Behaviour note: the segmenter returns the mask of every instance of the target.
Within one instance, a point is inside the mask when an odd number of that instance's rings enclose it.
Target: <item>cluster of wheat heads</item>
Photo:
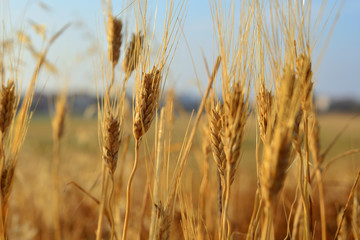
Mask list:
[[[100,190],[96,193],[81,184],[70,182],[76,189],[64,195],[61,177],[62,166],[61,152],[66,150],[62,146],[67,112],[67,91],[61,92],[55,100],[55,109],[51,123],[53,140],[52,183],[53,204],[44,210],[51,212],[53,221],[42,227],[52,226],[49,232],[39,228],[37,238],[62,239],[252,239],[327,239],[333,237],[337,239],[360,238],[357,178],[350,191],[346,204],[333,220],[327,212],[326,187],[322,177],[327,167],[325,159],[330,148],[322,149],[320,142],[320,125],[313,101],[314,81],[314,54],[318,37],[315,27],[322,29],[321,23],[310,21],[311,1],[227,1],[216,0],[209,3],[213,20],[216,56],[211,70],[207,69],[208,85],[203,93],[200,106],[190,118],[189,123],[184,125],[181,108],[177,107],[174,91],[164,92],[172,61],[181,36],[187,9],[187,1],[168,0],[162,34],[159,39],[149,19],[147,1],[133,1],[120,15],[113,12],[111,1],[102,1],[107,43],[107,50],[97,68],[103,88],[98,90],[98,139],[100,156],[97,162],[99,177],[89,181]],[[12,188],[19,152],[27,131],[31,115],[30,108],[39,71],[44,62],[49,47],[66,27],[55,34],[40,55],[24,99],[20,105],[19,75],[11,64],[20,64],[16,57],[22,54],[7,53],[1,48],[0,140],[1,200],[0,239],[10,239],[8,218]],[[256,135],[255,152],[254,156],[256,184],[249,184],[241,175],[249,169],[240,162],[244,157],[248,134]],[[125,30],[127,22],[123,13],[134,9],[135,31],[129,38]],[[126,90],[131,79],[135,83],[131,111],[127,107]],[[64,205],[81,199],[74,214],[65,214]],[[358,153],[360,149],[353,149],[332,159],[330,163],[347,155]],[[256,133],[246,131],[252,120],[256,122]],[[238,190],[246,185],[253,190],[241,195]],[[96,223],[87,231],[86,222],[94,219]],[[237,210],[249,200],[247,212]],[[86,213],[75,219],[82,205]],[[85,169],[75,169],[78,175],[85,174]],[[73,163],[69,168],[81,166]],[[86,199],[93,203],[86,205]]]
[[[45,46],[38,55],[36,64],[33,73],[28,80],[29,84],[26,88],[22,101],[20,101],[23,77],[20,71],[22,60],[23,51],[25,46],[20,43],[20,46],[6,46],[2,43],[0,52],[1,64],[1,92],[0,97],[1,101],[0,106],[0,136],[0,149],[1,161],[0,166],[1,176],[0,180],[1,192],[1,204],[0,239],[8,239],[9,235],[7,230],[8,226],[8,215],[13,182],[17,165],[20,150],[26,136],[32,114],[30,107],[32,103],[35,91],[35,87],[41,67],[46,63],[46,57],[50,47],[59,36],[65,31],[68,26],[64,26],[45,43]],[[5,27],[1,29],[2,41],[7,36],[12,36]],[[60,128],[57,134],[60,138],[61,132]],[[29,42],[24,44],[30,44]]]

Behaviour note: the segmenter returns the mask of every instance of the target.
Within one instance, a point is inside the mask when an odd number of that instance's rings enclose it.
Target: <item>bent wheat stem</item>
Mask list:
[[[135,148],[135,160],[133,168],[131,173],[130,176],[127,187],[127,191],[126,196],[127,194],[126,209],[124,224],[123,233],[122,239],[125,240],[127,236],[127,231],[129,218],[131,199],[131,187],[134,176],[137,168],[138,162],[138,154],[140,143],[140,139],[136,139]]]

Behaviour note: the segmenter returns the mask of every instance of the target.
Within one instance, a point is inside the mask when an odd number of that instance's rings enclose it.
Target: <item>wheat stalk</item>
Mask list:
[[[60,96],[56,98],[55,107],[55,114],[52,120],[53,138],[53,163],[52,169],[54,189],[53,188],[54,206],[54,214],[55,234],[54,239],[60,240],[61,238],[60,212],[60,206],[59,183],[59,174],[60,152],[60,140],[63,136],[64,130],[66,110],[66,104],[67,100],[66,91],[60,95]]]
[[[24,96],[20,107],[18,109],[19,97],[16,97],[15,90],[15,85],[16,79],[13,81],[9,81],[7,86],[2,85],[1,98],[1,117],[1,131],[2,135],[0,139],[1,141],[1,184],[1,206],[0,233],[2,239],[8,239],[7,230],[7,214],[9,205],[8,201],[11,193],[11,189],[14,173],[18,158],[19,152],[24,141],[32,114],[30,114],[30,108],[33,98],[35,90],[35,87],[41,68],[46,61],[46,56],[51,46],[54,42],[70,25],[66,25],[53,35],[49,40],[43,51],[39,55],[36,66],[30,80],[30,82]],[[5,150],[4,142],[8,142]],[[15,119],[13,126],[10,127],[13,121]],[[11,136],[7,140],[7,135]],[[12,73],[17,76],[16,72]]]
[[[265,209],[266,221],[265,226],[262,230],[262,238],[264,239],[273,234],[271,229],[273,228],[273,210],[275,199],[282,188],[285,178],[287,168],[289,165],[291,154],[291,140],[294,128],[297,113],[300,106],[298,97],[299,93],[298,85],[295,79],[295,73],[290,64],[285,66],[281,80],[281,84],[277,89],[276,102],[277,100],[277,117],[276,122],[273,128],[273,134],[267,136],[263,152],[263,162],[261,168],[261,190],[263,199],[265,202]]]
[[[209,182],[209,155],[210,157],[212,151],[211,148],[211,141],[208,137],[210,133],[209,131],[209,127],[204,124],[203,123],[202,133],[203,137],[202,144],[202,152],[204,156],[204,159],[202,168],[202,172],[203,176],[201,182],[199,190],[199,197],[200,195],[199,204],[199,214],[197,226],[197,238],[200,240],[206,239],[205,238],[206,233],[205,229],[207,217],[206,211],[209,204],[207,204],[207,195],[209,187],[208,188]]]
[[[143,78],[140,84],[138,94],[136,95],[135,106],[135,114],[133,128],[133,133],[136,141],[135,146],[135,160],[133,168],[131,173],[129,179],[127,187],[127,193],[126,210],[124,224],[123,236],[123,240],[125,240],[127,236],[127,230],[129,218],[131,199],[131,187],[132,183],[138,164],[138,154],[140,143],[141,138],[149,129],[155,114],[155,110],[157,109],[159,99],[160,91],[161,75],[161,71],[154,67],[151,72],[147,74],[143,74]]]

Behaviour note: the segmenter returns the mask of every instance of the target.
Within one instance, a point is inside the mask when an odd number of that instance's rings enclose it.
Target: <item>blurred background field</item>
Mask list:
[[[63,150],[62,155],[63,161],[76,164],[77,162],[81,163],[85,158],[90,164],[100,165],[100,159],[101,157],[98,140],[98,122],[96,118],[85,119],[80,116],[70,117],[67,119],[65,136],[62,145]],[[330,150],[327,159],[331,159],[337,155],[360,146],[360,119],[356,114],[348,113],[329,113],[319,115],[321,143],[322,148],[325,149],[341,131],[340,137]],[[51,124],[48,116],[42,114],[40,115],[35,115],[31,122],[21,155],[21,161],[40,161],[45,163],[52,160],[52,145]],[[256,120],[251,115],[246,127],[246,133],[243,145],[243,155],[241,164],[251,168],[247,171],[250,173],[255,171],[255,149],[256,143],[255,134]],[[176,119],[173,135],[174,140],[174,145],[178,145],[178,150],[185,136],[185,130],[190,119],[190,113],[184,112]],[[354,157],[346,157],[337,162],[329,171],[336,171],[340,165],[350,170],[358,166],[356,160],[350,160]],[[132,119],[131,115],[126,118],[127,121],[124,134],[132,135],[131,129]],[[154,145],[154,133],[155,129],[151,128],[151,133],[146,138],[150,150]],[[194,141],[194,149],[201,149],[201,134]]]
[[[64,139],[61,145],[60,180],[60,186],[62,199],[61,210],[64,227],[64,236],[73,239],[86,236],[93,237],[98,212],[96,203],[83,193],[69,183],[74,181],[97,198],[100,194],[99,180],[101,171],[101,156],[97,135],[98,127],[96,118],[86,118],[70,115],[67,119]],[[31,122],[25,142],[19,160],[16,175],[11,205],[11,228],[19,232],[11,232],[12,236],[19,236],[24,237],[24,233],[45,237],[52,233],[52,212],[47,210],[52,201],[51,182],[52,137],[49,117],[45,115],[35,115]],[[235,209],[230,211],[234,216],[234,231],[245,232],[251,214],[256,181],[255,149],[256,141],[255,126],[256,122],[254,116],[250,116],[246,129],[241,161],[234,190],[233,200],[241,199],[241,204],[233,204]],[[349,150],[360,146],[360,118],[354,118],[354,114],[329,113],[319,115],[321,143],[322,149],[326,148],[339,133],[344,126],[348,125],[336,142],[325,159],[329,160],[336,156]],[[358,154],[344,157],[333,164],[324,176],[324,184],[330,205],[328,206],[329,214],[333,214],[335,219],[340,206],[344,204],[360,165]],[[149,165],[154,149],[154,128],[151,128],[140,151],[140,168],[136,175],[135,188],[140,190],[134,192],[134,220],[139,218]],[[201,181],[204,156],[201,150],[203,136],[199,128],[187,165],[184,185],[193,190],[192,197],[196,206],[198,197],[198,189]],[[175,119],[173,135],[173,151],[170,156],[175,159],[178,155],[190,117],[189,113],[183,112]],[[125,161],[125,173],[122,181],[126,181],[133,162],[133,151],[128,151]],[[128,116],[124,134],[133,134],[130,130],[132,125],[131,116]],[[210,158],[210,175],[216,175],[216,169],[214,161]],[[287,182],[296,181],[294,175],[289,174]],[[215,191],[210,191],[208,198],[216,198]],[[210,178],[211,184],[216,185],[216,178]],[[133,148],[133,140],[131,140],[129,149]],[[125,199],[121,199],[123,211]],[[180,223],[175,218],[175,225]],[[328,224],[335,224],[330,219]],[[71,230],[82,230],[77,233]],[[235,213],[241,211],[241,216]],[[136,227],[131,231],[137,231]],[[283,201],[287,198],[285,194]]]

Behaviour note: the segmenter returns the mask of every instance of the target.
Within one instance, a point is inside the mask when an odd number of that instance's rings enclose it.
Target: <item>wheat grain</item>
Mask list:
[[[239,162],[241,145],[244,137],[244,129],[248,115],[247,106],[247,100],[244,94],[244,90],[242,84],[238,82],[234,84],[231,91],[225,99],[225,107],[224,112],[225,116],[224,129],[224,148],[226,156],[226,159],[230,168],[230,184],[232,184],[234,180],[237,167]]]
[[[15,113],[16,99],[15,89],[15,85],[13,81],[9,81],[7,85],[7,86],[2,85],[0,101],[0,130],[2,134],[2,139],[7,133],[10,125],[13,119]]]
[[[223,138],[223,132],[222,134],[223,128],[223,122],[222,117],[223,119],[222,107],[219,102],[218,102],[215,107],[216,108],[211,109],[210,119],[210,123],[209,125],[210,129],[211,143],[211,147],[213,155],[213,157],[217,166],[217,168],[222,180],[222,184],[224,184],[225,180],[226,156],[225,158],[224,146],[222,138]]]
[[[67,98],[66,100],[66,95],[63,94],[63,95],[59,97],[56,99],[55,108],[55,115],[52,121],[53,132],[54,136],[55,139],[59,139],[62,138],[64,132],[65,124],[65,119],[67,107],[66,109],[66,104]]]
[[[160,201],[158,204],[155,204],[156,210],[156,216],[157,216],[155,238],[157,240],[168,240],[170,236],[171,219],[173,219],[170,216],[170,212],[169,208],[164,207]]]
[[[103,159],[112,174],[114,173],[117,165],[118,155],[119,148],[121,143],[121,128],[120,121],[117,116],[115,116],[109,112],[106,115],[105,120],[103,124]]]
[[[304,112],[310,109],[312,93],[313,85],[312,78],[312,74],[310,57],[304,54],[300,54],[298,58],[296,60],[296,74],[297,78],[300,82],[302,91],[302,109]]]
[[[148,130],[154,117],[155,111],[158,105],[160,91],[161,71],[153,68],[151,72],[147,74],[143,74],[143,78],[141,82],[140,90],[136,96],[135,111],[135,116],[133,130],[134,135],[135,139],[139,140]]]
[[[120,56],[120,48],[122,44],[122,31],[123,25],[121,20],[116,18],[112,18],[112,24],[109,24],[108,32],[108,36],[111,40],[111,45],[109,48],[108,53],[108,57],[114,66],[118,63]]]
[[[266,134],[268,130],[268,128],[271,128],[271,125],[270,120],[273,102],[273,98],[274,98],[271,92],[267,90],[266,89],[265,84],[262,83],[260,86],[259,91],[257,95],[257,108],[258,112],[257,116],[260,134],[260,137],[264,144],[266,138]]]
[[[9,197],[10,191],[12,184],[14,174],[15,166],[11,165],[7,165],[6,167],[5,165],[1,172],[1,191],[2,201],[7,201],[3,199],[7,199]]]

